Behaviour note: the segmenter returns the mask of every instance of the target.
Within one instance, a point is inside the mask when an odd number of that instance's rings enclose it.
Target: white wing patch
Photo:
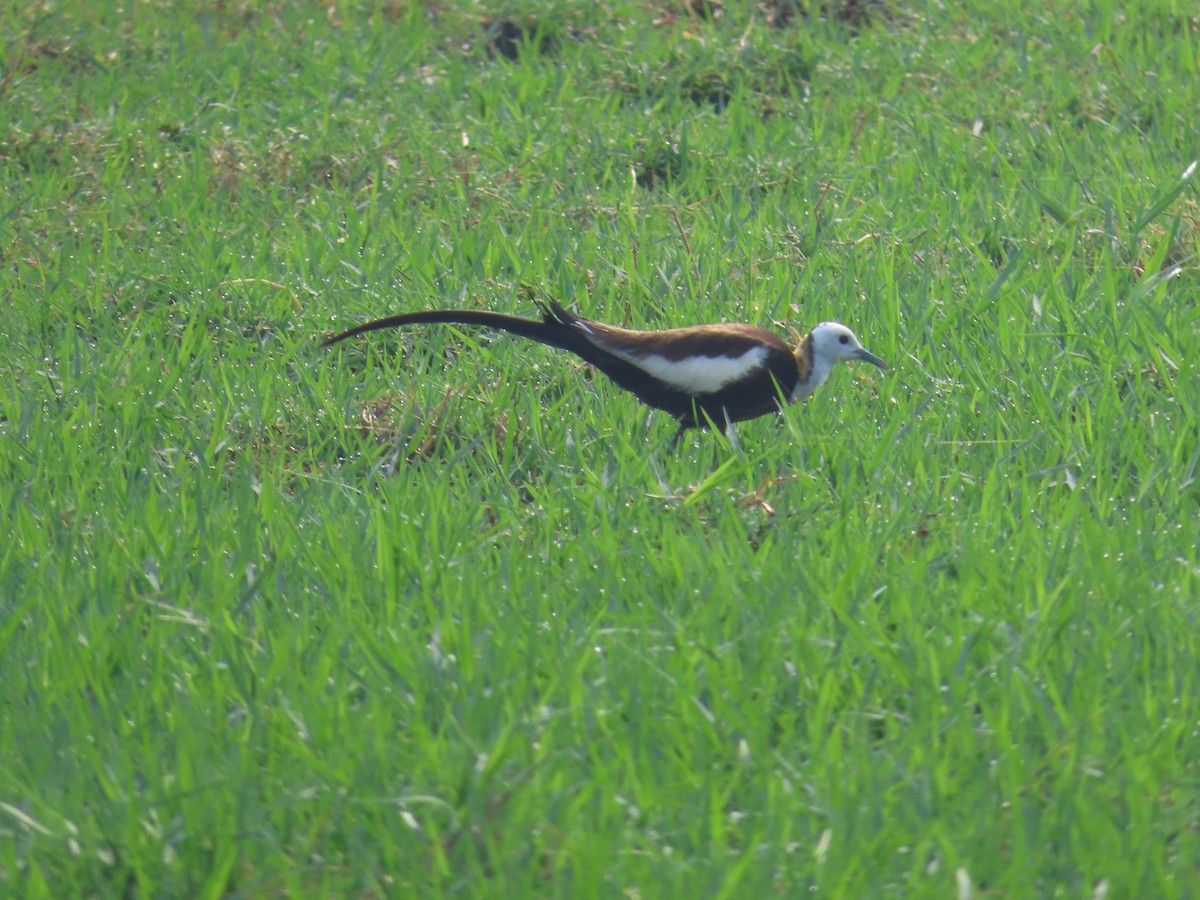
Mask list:
[[[652,353],[637,355],[622,351],[609,351],[635,365],[652,376],[681,392],[696,395],[715,393],[725,386],[746,376],[763,365],[769,352],[765,347],[759,346],[749,349],[739,357],[719,356],[693,356],[680,360],[670,360]]]

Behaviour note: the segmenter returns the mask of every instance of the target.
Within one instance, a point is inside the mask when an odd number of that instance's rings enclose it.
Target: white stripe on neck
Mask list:
[[[815,354],[808,377],[797,382],[790,396],[790,402],[796,402],[806,399],[816,391],[825,381],[833,368],[833,364],[823,356]]]

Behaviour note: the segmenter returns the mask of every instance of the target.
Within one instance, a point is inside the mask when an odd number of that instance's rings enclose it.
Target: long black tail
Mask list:
[[[594,342],[588,322],[577,317],[555,302],[551,301],[543,307],[543,319],[539,320],[485,311],[457,310],[433,310],[399,314],[365,323],[322,341],[325,347],[354,336],[377,330],[411,325],[440,323],[479,326],[500,330],[570,352],[596,367],[621,387],[630,391],[649,405],[666,411],[690,428],[696,423],[691,396],[650,375],[626,358],[617,355]]]
[[[544,313],[542,321],[487,311],[455,310],[433,310],[399,314],[367,322],[324,340],[321,346],[329,346],[349,338],[372,331],[410,325],[442,323],[479,326],[496,329],[579,354],[587,342],[572,325],[577,318],[553,301],[549,307],[543,307]]]

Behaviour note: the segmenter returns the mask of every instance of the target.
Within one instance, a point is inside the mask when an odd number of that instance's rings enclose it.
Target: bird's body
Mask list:
[[[691,326],[659,331],[639,331],[612,326],[579,317],[550,301],[539,320],[483,311],[438,310],[401,314],[369,322],[325,340],[325,346],[373,330],[418,324],[443,323],[480,326],[498,329],[568,351],[588,362],[649,406],[663,410],[678,420],[681,429],[724,425],[780,411],[781,403],[805,399],[825,381],[836,362],[857,358],[887,369],[886,363],[863,348],[849,329],[837,323],[821,323],[792,348],[776,334],[760,327],[737,323]]]

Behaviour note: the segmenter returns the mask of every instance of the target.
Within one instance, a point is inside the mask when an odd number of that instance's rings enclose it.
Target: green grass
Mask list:
[[[1200,21],[1187,3],[887,4],[862,23],[815,15],[772,24],[772,12],[805,4],[728,2],[711,21],[679,4],[328,3],[102,4],[71,1],[0,11],[0,378],[0,505],[10,529],[0,554],[0,893],[12,896],[962,897],[1194,897],[1200,878],[1200,483],[1200,177]],[[737,445],[707,433],[666,452],[673,427],[562,353],[449,326],[378,334],[326,352],[322,336],[384,313],[450,305],[532,313],[536,297],[554,297],[595,318],[646,328],[724,319],[800,326],[836,317],[894,369],[841,368],[809,405],[740,426]],[[488,19],[524,29],[515,61],[488,47]]]

